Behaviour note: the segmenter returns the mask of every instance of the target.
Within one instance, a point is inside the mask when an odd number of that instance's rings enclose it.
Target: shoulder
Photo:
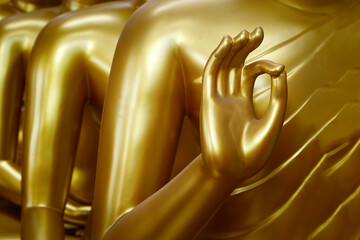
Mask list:
[[[191,13],[200,13],[198,10],[202,7],[206,6],[203,1],[195,0],[191,1],[177,0],[154,0],[146,3],[137,10],[131,17],[128,23],[129,27],[134,28],[132,27],[138,28],[142,26],[150,30],[154,29],[158,30],[160,27],[164,31],[174,30],[178,30],[182,28],[187,21],[191,21],[191,18],[196,16]]]
[[[126,24],[120,38],[120,44],[127,44],[133,45],[132,42],[142,42],[148,46],[148,42],[155,43],[155,42],[165,44],[163,47],[169,46],[169,44],[176,44],[181,38],[181,36],[191,18],[189,15],[189,11],[195,7],[198,0],[191,1],[171,0],[153,0],[155,1],[150,1],[141,6],[130,18]]]
[[[78,10],[65,13],[53,19],[49,23],[44,29],[42,34],[48,34],[52,32],[60,32],[65,35],[75,33],[73,32],[86,31],[89,29],[94,29],[99,28],[103,29],[108,27],[110,25],[111,27],[116,24],[120,27],[125,24],[127,20],[136,9],[136,6],[130,1],[121,1],[117,2],[110,2],[104,3]]]
[[[0,23],[0,27],[1,35],[8,32],[21,31],[27,30],[32,31],[39,31],[52,19],[64,11],[64,7],[52,7],[50,8],[46,8],[27,13],[21,13],[10,16],[3,19]]]

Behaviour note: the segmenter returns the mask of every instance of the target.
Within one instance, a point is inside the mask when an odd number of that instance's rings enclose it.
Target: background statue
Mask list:
[[[66,14],[50,22],[39,35],[30,58],[29,63],[26,111],[24,137],[24,165],[22,223],[22,235],[24,239],[62,239],[64,234],[62,216],[69,189],[71,196],[84,203],[92,203],[95,171],[97,145],[91,146],[84,150],[80,166],[72,171],[81,128],[84,123],[83,117],[84,113],[90,127],[95,128],[99,126],[106,87],[108,81],[111,64],[117,41],[124,25],[133,12],[146,1],[118,1],[104,4]],[[84,141],[90,140],[85,137]]]
[[[37,36],[43,27],[53,18],[70,10],[74,10],[101,2],[102,1],[80,1],[64,0],[62,5],[56,7],[39,9],[28,13],[23,13],[8,17],[0,22],[0,61],[2,69],[0,76],[0,110],[2,113],[0,120],[0,195],[13,203],[21,205],[21,165],[22,157],[19,153],[21,147],[17,143],[20,114],[23,101],[24,91],[24,87],[26,80],[26,73],[31,51]],[[81,198],[77,198],[76,193],[74,198],[68,202],[65,213],[65,219],[72,223],[84,225],[90,209],[90,206],[84,206],[84,204],[91,204],[91,201],[86,202]],[[96,127],[95,129],[87,120],[92,117],[85,113],[83,122],[88,124],[84,126],[82,141],[79,145],[78,158],[88,161],[89,155],[84,155],[84,151],[89,152],[88,148],[93,144],[97,145],[98,136]],[[73,185],[76,186],[80,184],[82,179],[74,177]],[[80,161],[76,166],[79,172],[84,168]],[[38,2],[41,7],[46,3]],[[95,148],[92,154],[96,154]]]

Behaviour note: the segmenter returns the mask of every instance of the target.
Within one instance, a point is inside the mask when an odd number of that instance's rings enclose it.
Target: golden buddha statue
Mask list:
[[[356,1],[316,0],[258,0],[190,0],[155,1],[140,8],[131,18],[121,35],[114,58],[102,116],[93,210],[92,239],[306,239],[353,239],[359,236],[358,220],[360,193],[359,157],[360,115],[359,92],[360,62],[358,55],[360,51],[360,3]],[[176,150],[184,117],[189,118],[196,130],[195,138],[201,143],[201,154],[194,159],[189,159],[187,166],[171,179]],[[80,96],[73,94],[66,111],[74,115],[81,111],[82,104],[75,102],[87,97],[85,86],[73,82],[71,86],[63,84],[59,92],[69,92],[80,87],[84,91]],[[286,65],[288,92],[287,100],[285,74],[283,66],[260,59],[267,59]],[[58,119],[65,126],[71,125],[62,118]],[[239,32],[244,29],[256,29],[251,34],[245,31]],[[214,52],[221,38],[227,35],[222,41]]]
[[[62,239],[64,235],[62,216],[64,211],[64,207],[69,191],[69,196],[83,203],[91,203],[93,196],[95,176],[97,144],[89,147],[89,143],[96,135],[92,129],[98,129],[112,60],[118,38],[127,20],[138,7],[145,2],[136,0],[112,2],[107,3],[69,13],[53,20],[43,29],[37,39],[29,60],[26,95],[26,106],[24,126],[24,147],[22,213],[22,239]],[[79,134],[89,134],[86,124],[94,136],[79,138]],[[82,146],[83,151],[78,150]]]
[[[71,10],[82,8],[102,2],[104,0],[64,0],[62,5],[55,7],[38,9],[32,12],[19,14],[5,18],[0,23],[0,60],[2,68],[0,76],[0,110],[2,113],[0,120],[0,196],[16,204],[21,205],[21,198],[20,194],[21,190],[21,161],[15,161],[20,145],[17,139],[24,91],[24,87],[26,80],[25,74],[29,63],[30,54],[35,41],[42,28],[52,19],[59,15]],[[78,161],[75,166],[76,172],[82,172],[84,161],[89,161],[90,155],[95,163],[96,158],[98,135],[98,129],[92,122],[90,112],[83,116],[83,125],[82,132],[78,146],[77,159],[83,159]],[[73,179],[72,198],[66,205],[65,218],[68,222],[79,224],[84,224],[89,213],[91,201],[83,197],[76,194],[76,188],[80,184],[84,185],[82,177],[75,176]],[[51,3],[41,1],[36,3],[40,6]]]

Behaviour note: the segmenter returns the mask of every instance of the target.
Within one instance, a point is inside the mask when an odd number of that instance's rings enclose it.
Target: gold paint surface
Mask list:
[[[93,209],[92,239],[243,239],[356,239],[359,235],[358,206],[359,168],[360,101],[359,80],[360,4],[356,1],[264,1],[236,0],[217,1],[213,0],[197,1],[168,0],[151,2],[138,10],[128,23],[120,38],[115,55],[101,123],[99,150]],[[184,117],[189,118],[199,137],[187,144],[201,143],[201,153],[196,159],[187,159],[188,166],[171,176],[176,151]],[[286,99],[283,68],[264,59],[285,65],[288,95]],[[243,29],[252,30],[261,25],[265,32],[263,42],[261,30],[240,33]]]
[[[24,136],[23,191],[22,200],[22,238],[27,239],[36,239],[39,235],[44,238],[63,239],[62,213],[68,196],[81,203],[91,204],[93,197],[96,162],[98,131],[106,88],[113,56],[120,33],[127,20],[143,1],[119,1],[102,4],[62,15],[49,23],[40,33],[33,48],[29,61],[27,76],[26,106]],[[83,209],[80,205],[72,215],[77,218],[77,213],[88,213],[88,208]],[[32,225],[38,225],[42,228],[33,229]],[[71,213],[71,208],[66,208],[65,212]]]
[[[23,11],[28,12],[5,18],[0,23],[0,59],[2,66],[2,70],[0,74],[0,111],[2,114],[0,120],[0,148],[1,170],[0,180],[1,196],[14,203],[21,205],[21,167],[23,157],[26,157],[23,152],[23,131],[22,129],[23,119],[19,129],[20,115],[23,115],[24,109],[22,105],[27,94],[24,93],[24,86],[27,81],[26,73],[29,63],[30,55],[36,39],[40,32],[50,20],[70,10],[74,10],[101,2],[101,1],[75,1],[64,1],[62,6],[48,8],[52,5],[58,5],[58,2],[36,1],[14,1],[0,6],[0,12],[4,10],[4,17]],[[95,170],[98,135],[98,127],[93,121],[91,115],[90,110],[86,110],[82,118],[82,124],[79,142],[77,149],[76,162],[70,190],[71,199],[66,203],[64,219],[68,222],[76,224],[84,225],[90,211],[89,205],[92,200]],[[24,104],[28,106],[26,98]],[[25,7],[20,9],[19,5]]]
[[[63,214],[86,217],[93,198],[93,211],[83,238],[100,239],[295,239],[359,239],[360,147],[360,30],[360,2],[353,0],[258,0],[153,0],[138,8],[144,1],[124,1],[107,3],[69,13],[48,22],[54,16],[68,10],[92,4],[83,1],[65,2],[63,6],[39,10],[6,18],[0,24],[0,58],[9,63],[0,73],[4,86],[17,81],[10,90],[1,90],[0,97],[4,99],[1,110],[10,120],[0,120],[1,139],[0,196],[22,204],[22,239],[64,239]],[[15,160],[17,131],[25,79],[27,84],[24,122],[22,176]],[[100,121],[99,154],[96,162],[98,131]],[[84,224],[83,218],[77,223]]]

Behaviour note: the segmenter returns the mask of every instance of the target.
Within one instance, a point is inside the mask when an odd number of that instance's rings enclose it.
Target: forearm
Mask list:
[[[210,174],[203,162],[200,154],[196,159],[177,176],[162,188],[122,217],[112,226],[105,239],[111,240],[114,239],[193,239],[208,222],[231,193],[235,187],[234,183],[229,182],[224,179],[215,177]]]
[[[20,206],[21,200],[20,194],[21,190],[21,172],[20,168],[15,162],[17,147],[17,141],[21,108],[23,97],[23,92],[25,75],[25,71],[23,67],[23,60],[21,56],[22,49],[20,46],[19,41],[13,36],[13,32],[8,32],[4,30],[6,28],[6,24],[0,24],[0,61],[2,65],[2,69],[0,75],[0,150],[0,196]]]
[[[6,160],[13,161],[15,157],[16,146],[20,112],[21,108],[24,82],[24,71],[22,68],[22,60],[19,54],[20,49],[14,44],[15,46],[12,45],[11,38],[9,41],[5,36],[0,39],[0,61],[2,65],[2,68],[0,76],[0,110],[1,114],[0,119],[0,160]],[[0,27],[0,34],[2,32]]]
[[[22,225],[30,227],[22,229],[23,234],[28,234],[29,239],[41,239],[34,236],[31,231],[36,231],[39,235],[54,231],[54,232],[63,231],[63,212],[70,182],[80,127],[82,112],[85,101],[86,91],[86,86],[81,75],[73,72],[82,73],[81,68],[75,64],[69,65],[60,58],[58,62],[53,60],[57,53],[57,49],[41,43],[38,47],[34,47],[29,67],[28,83],[26,95],[26,110],[24,140],[24,155],[22,191]],[[70,66],[76,69],[72,71],[64,70],[62,66]],[[58,235],[53,234],[51,238],[42,239],[55,239]],[[56,222],[56,224],[43,224],[43,222]],[[82,80],[76,81],[79,77]],[[64,51],[64,56],[68,56]],[[43,48],[52,50],[44,50]]]
[[[64,229],[62,217],[62,213],[53,209],[48,208],[44,207],[33,207],[31,208],[27,208],[22,210],[22,214],[21,218],[22,224],[21,235],[21,239],[25,240],[40,239],[47,239],[60,240],[64,239]]]
[[[24,127],[24,139],[23,196],[23,207],[29,207],[44,206],[62,211],[64,206],[71,176],[80,130],[83,109],[87,94],[87,88],[81,60],[75,61],[75,55],[71,55],[70,48],[65,43],[59,55],[58,43],[53,39],[49,40],[53,32],[46,32],[38,38],[31,55],[28,69],[26,95],[26,113]]]

